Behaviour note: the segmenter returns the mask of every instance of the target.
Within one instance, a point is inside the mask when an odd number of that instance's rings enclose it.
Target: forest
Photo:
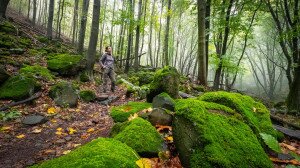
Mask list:
[[[251,167],[300,168],[300,5],[299,0],[51,0],[0,0],[0,167],[6,168],[15,167],[127,167],[148,168]]]

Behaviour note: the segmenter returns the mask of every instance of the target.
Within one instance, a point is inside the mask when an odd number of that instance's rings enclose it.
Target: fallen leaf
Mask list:
[[[4,132],[8,132],[12,129],[11,128],[10,126],[3,126],[2,128],[1,126],[1,131]]]
[[[37,133],[35,134],[40,133],[42,132],[42,129],[35,129],[31,132],[33,133]]]
[[[95,129],[93,128],[89,128],[87,131],[87,133],[90,133],[95,131]]]
[[[296,151],[297,149],[293,146],[283,143],[280,143],[280,146],[283,147],[284,147],[292,151]]]
[[[81,139],[86,139],[90,136],[87,134],[83,134],[82,136],[81,134]]]
[[[81,145],[82,144],[75,144],[72,146],[77,147]]]
[[[23,134],[19,134],[21,135],[16,136],[16,138],[20,139],[25,138],[25,135]]]
[[[52,123],[56,123],[58,121],[54,119],[51,120]]]
[[[77,132],[76,130],[70,127],[69,130],[69,134],[71,135]]]
[[[60,131],[58,131],[54,134],[58,135],[62,135],[62,132]]]
[[[55,154],[56,151],[54,150],[47,150],[43,152],[46,154]]]
[[[271,156],[270,160],[274,162],[279,163],[289,164],[298,165],[299,167],[300,163],[300,162],[294,159],[292,160],[281,160],[277,158],[272,158]]]
[[[162,131],[166,129],[171,131],[172,129],[172,127],[171,126],[167,126],[157,125],[156,126],[158,132]]]
[[[165,138],[167,141],[173,141],[173,137],[171,136],[169,136]]]
[[[253,112],[256,112],[257,110],[254,106],[253,108]]]
[[[54,107],[50,107],[47,111],[48,114],[55,114],[56,113],[56,109]]]
[[[65,155],[71,152],[71,150],[67,150],[62,153]]]
[[[151,168],[152,167],[151,160],[147,158],[143,158],[139,159],[137,162],[136,160],[136,164],[137,164],[139,168]]]
[[[138,117],[138,114],[136,113],[132,115],[130,115],[130,118],[129,116],[128,121],[130,121]]]
[[[55,130],[60,131],[64,130],[60,127]]]

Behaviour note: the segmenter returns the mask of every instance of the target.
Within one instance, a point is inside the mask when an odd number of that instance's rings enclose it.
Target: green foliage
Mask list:
[[[48,69],[59,73],[62,75],[74,75],[78,73],[76,72],[80,69],[84,68],[85,65],[82,65],[81,62],[83,59],[84,58],[80,55],[61,54],[58,54],[48,58],[47,65],[48,63]]]
[[[96,97],[95,93],[93,91],[89,90],[83,90],[85,91],[80,91],[79,95],[82,100],[86,102],[88,102],[93,101]]]
[[[226,168],[237,167],[273,167],[271,162],[261,146],[255,135],[248,125],[233,117],[215,113],[208,112],[204,107],[208,105],[196,99],[186,99],[184,100],[177,100],[175,118],[173,128],[174,141],[176,146],[179,151],[179,155],[182,162],[192,168],[201,167],[222,167]]]
[[[125,126],[121,127],[120,131],[116,136],[115,134],[114,139],[116,139],[126,144],[132,148],[136,151],[142,156],[153,155],[155,155],[162,150],[162,146],[163,140],[159,133],[156,130],[151,124],[151,123],[141,118],[136,118],[130,121],[126,121],[129,123]]]
[[[34,78],[29,77],[25,75],[16,75],[18,76],[13,76],[8,79],[0,88],[0,99],[7,99],[18,100],[26,98],[33,94],[35,91],[40,89],[40,85],[38,84]]]
[[[274,151],[278,153],[281,153],[282,152],[279,144],[277,140],[271,135],[263,133],[260,133],[260,135],[264,141],[267,146]]]
[[[23,74],[31,76],[38,78],[42,77],[44,80],[48,81],[52,81],[54,76],[51,73],[48,69],[43,67],[39,65],[35,65],[33,66],[25,66],[25,67],[20,69],[20,73]]]
[[[6,112],[1,112],[0,110],[0,120],[5,121],[7,121],[15,119],[20,117],[21,115],[22,114],[18,111],[14,110]]]
[[[39,41],[42,43],[48,43],[49,41],[49,39],[45,36],[38,36],[37,39]]]
[[[129,103],[121,106],[112,107],[111,112],[110,114],[115,122],[122,122],[127,121],[129,116],[142,110],[151,107],[151,105],[150,103],[140,102],[127,102]]]
[[[88,75],[84,72],[80,73],[79,77],[81,82],[88,82],[90,80]]]
[[[123,168],[136,167],[136,162],[139,158],[139,157],[134,150],[125,144],[118,141],[114,139],[104,138],[99,138],[92,141],[78,148],[66,155],[47,161],[37,165],[31,166],[34,168],[43,168],[66,167],[96,167],[103,168],[107,167],[112,168]]]

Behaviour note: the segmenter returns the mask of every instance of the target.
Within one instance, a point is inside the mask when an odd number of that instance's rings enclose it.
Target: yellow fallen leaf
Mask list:
[[[60,127],[56,129],[56,130],[61,132],[63,129]]]
[[[254,106],[253,108],[253,112],[256,112],[257,110]]]
[[[58,131],[54,134],[58,135],[62,135],[62,132],[60,131]]]
[[[62,153],[65,155],[71,152],[71,150],[67,150]]]
[[[11,128],[10,126],[3,126],[3,128],[2,126],[0,130],[4,132],[8,132],[12,129]]]
[[[93,128],[89,128],[87,131],[87,133],[90,133],[95,131],[95,129]]]
[[[171,136],[167,136],[169,137],[164,138],[169,141],[173,141],[173,137]]]
[[[69,133],[70,135],[75,133],[78,132],[74,129],[70,127],[69,129]]]
[[[132,115],[130,115],[130,118],[129,116],[128,121],[130,121],[138,117],[138,114],[136,113]]]
[[[56,113],[56,109],[53,107],[51,107],[47,110],[48,114],[52,114]]]
[[[31,132],[33,133],[37,133],[35,134],[40,133],[42,132],[42,129],[35,129]]]
[[[80,112],[80,109],[77,109],[74,111],[79,112]]]
[[[143,158],[139,159],[137,162],[136,160],[136,164],[137,164],[139,168],[151,168],[152,167],[151,160],[147,158]]]
[[[74,147],[77,147],[81,145],[82,144],[74,144]]]
[[[23,134],[19,134],[21,135],[16,136],[16,138],[20,139],[25,138],[25,135]]]
[[[52,123],[56,123],[58,121],[54,119],[51,120]]]

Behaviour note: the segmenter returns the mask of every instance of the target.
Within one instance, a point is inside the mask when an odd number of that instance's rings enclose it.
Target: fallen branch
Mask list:
[[[116,61],[124,61],[128,59],[126,58],[122,59],[116,59]],[[140,57],[146,54],[146,53],[147,52],[143,53],[137,56]],[[134,59],[134,57],[130,57],[132,58],[129,58],[129,60]]]
[[[283,125],[287,125],[296,129],[300,130],[300,126],[293,123],[287,122],[289,121],[286,121],[280,117],[276,116],[271,113],[270,116],[271,119],[280,123]]]
[[[21,104],[31,101],[40,97],[42,93],[43,92],[40,92],[36,93],[32,96],[24,100],[19,101],[17,102],[13,102],[3,106],[0,108],[0,111],[3,111],[9,109],[11,107]]]
[[[295,139],[300,140],[300,131],[298,130],[294,130],[287,128],[277,125],[274,125],[273,123],[273,127],[278,131],[279,131],[288,136]]]

